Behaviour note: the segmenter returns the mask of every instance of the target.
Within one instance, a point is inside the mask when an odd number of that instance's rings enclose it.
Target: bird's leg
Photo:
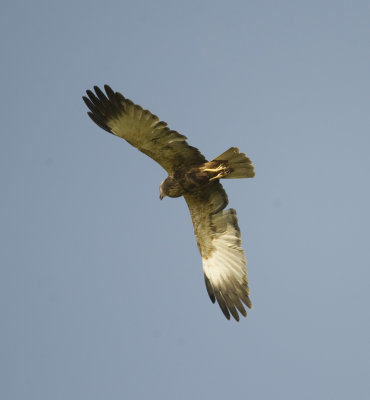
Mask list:
[[[223,162],[215,161],[210,161],[212,162],[208,162],[201,168],[202,172],[206,172],[208,174],[208,178],[209,182],[213,181],[214,180],[222,178],[229,174],[231,171],[229,167]],[[216,164],[217,166],[214,165]]]
[[[208,172],[218,172],[224,170],[225,167],[222,164],[217,167],[215,168],[203,168],[203,171]]]
[[[215,173],[216,175],[209,178],[209,181],[213,181],[214,180],[219,179],[225,176],[230,172],[226,166],[222,164],[221,164],[214,168],[203,168],[203,170],[204,172]]]

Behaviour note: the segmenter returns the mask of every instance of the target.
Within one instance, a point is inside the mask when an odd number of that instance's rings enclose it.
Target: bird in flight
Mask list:
[[[157,116],[135,104],[118,92],[114,92],[109,86],[104,85],[105,93],[98,87],[94,85],[94,92],[88,89],[83,99],[89,110],[88,115],[99,127],[125,140],[161,165],[169,175],[160,185],[160,200],[167,196],[175,198],[183,196],[188,206],[192,220],[197,243],[201,255],[206,288],[212,302],[217,301],[226,318],[230,320],[230,314],[239,322],[239,313],[247,317],[245,306],[251,309],[252,305],[249,295],[245,254],[241,246],[241,236],[235,209],[225,209],[228,203],[228,197],[220,182],[220,179],[242,178],[252,178],[255,174],[251,160],[236,147],[232,147],[211,161],[207,161],[200,151],[186,142],[186,137],[167,127],[167,123],[160,121]]]

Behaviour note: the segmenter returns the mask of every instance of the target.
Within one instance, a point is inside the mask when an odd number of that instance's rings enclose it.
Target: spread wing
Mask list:
[[[247,315],[243,302],[248,308],[252,308],[252,304],[249,298],[249,290],[248,285],[245,254],[241,246],[240,232],[237,221],[235,209],[224,210],[228,203],[227,195],[220,183],[216,181],[194,194],[188,194],[184,196],[189,208],[199,249],[202,257],[203,269],[207,291],[213,303],[217,301],[226,318],[230,320],[230,314],[239,322],[239,315],[237,309],[243,316]]]
[[[88,114],[95,123],[103,129],[111,133],[124,139],[139,150],[153,159],[158,162],[171,176],[178,167],[194,164],[199,164],[206,161],[205,157],[195,148],[187,144],[186,137],[168,128],[167,123],[160,121],[157,116],[135,104],[131,100],[127,99],[119,92],[114,92],[108,85],[104,85],[106,94],[96,86],[94,86],[95,93],[89,90],[86,91],[88,97],[83,97],[84,102],[90,110]]]

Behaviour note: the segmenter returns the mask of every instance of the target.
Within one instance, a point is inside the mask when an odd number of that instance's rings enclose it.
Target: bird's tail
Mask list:
[[[242,178],[251,178],[255,176],[254,168],[252,162],[244,153],[240,153],[238,148],[232,147],[214,159],[213,161],[227,161],[228,165],[232,171],[224,176],[222,176],[223,179]]]

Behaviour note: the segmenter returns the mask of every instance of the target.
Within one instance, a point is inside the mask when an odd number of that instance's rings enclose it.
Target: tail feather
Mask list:
[[[251,178],[255,176],[254,168],[252,162],[244,153],[240,153],[238,148],[232,147],[214,159],[213,161],[217,160],[220,161],[227,161],[228,165],[233,171],[227,175],[223,177],[224,179],[247,178]]]

